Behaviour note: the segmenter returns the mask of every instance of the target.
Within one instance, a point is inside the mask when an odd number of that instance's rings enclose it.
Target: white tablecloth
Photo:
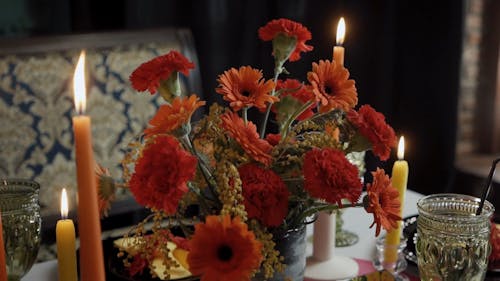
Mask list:
[[[349,208],[344,211],[344,228],[359,235],[359,242],[352,246],[339,248],[335,248],[335,254],[338,255],[367,260],[371,260],[373,256],[375,244],[375,227],[369,228],[373,220],[372,216],[367,214],[362,208]],[[21,281],[54,281],[58,280],[57,273],[57,263],[56,260],[35,264],[28,274]],[[406,194],[405,203],[403,211],[403,217],[411,215],[417,214],[416,201],[423,196],[418,193],[408,190]],[[312,254],[312,247],[310,242],[308,245],[306,252],[308,256]],[[308,236],[312,235],[312,224],[308,228]]]

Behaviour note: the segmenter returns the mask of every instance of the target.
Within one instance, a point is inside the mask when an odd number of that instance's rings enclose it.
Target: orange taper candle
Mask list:
[[[104,264],[101,237],[100,217],[98,207],[98,199],[96,182],[95,177],[95,163],[92,150],[91,123],[90,117],[82,114],[85,109],[85,85],[84,70],[85,52],[82,52],[79,59],[75,72],[74,79],[74,88],[75,104],[78,115],[73,117],[73,126],[75,142],[75,150],[77,171],[78,193],[78,223],[80,242],[80,281],[98,281],[105,280]]]
[[[344,60],[345,50],[343,46],[342,45],[344,42],[346,27],[345,22],[343,17],[341,17],[337,26],[336,41],[337,46],[334,46],[333,51],[333,58],[335,62],[343,66],[344,64]]]

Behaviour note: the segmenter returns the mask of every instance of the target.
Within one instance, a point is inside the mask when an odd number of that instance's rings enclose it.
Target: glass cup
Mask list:
[[[466,280],[470,281],[483,280],[487,271],[488,259],[491,249],[489,242],[490,230],[490,219],[494,211],[493,205],[486,200],[481,215],[475,215],[481,199],[471,196],[459,194],[436,194],[424,197],[417,202],[419,216],[417,220],[417,239],[416,250],[420,277],[422,281],[438,280],[442,281],[455,280]]]
[[[38,199],[39,189],[39,184],[33,181],[18,179],[0,179],[0,207],[2,219],[4,246],[5,246],[7,273],[9,281],[15,281],[19,280],[29,271],[36,259],[41,241],[41,226],[40,207]]]
[[[386,236],[384,235],[376,239],[376,251],[373,263],[374,268],[380,271],[385,270],[391,274],[392,274],[394,280],[399,281],[405,281],[409,280],[408,277],[401,273],[406,269],[408,264],[405,258],[404,254],[404,250],[407,245],[407,240],[404,236],[400,238],[400,243],[395,245],[386,245],[385,240]],[[397,261],[388,263],[385,259],[386,251],[393,251],[397,256]]]

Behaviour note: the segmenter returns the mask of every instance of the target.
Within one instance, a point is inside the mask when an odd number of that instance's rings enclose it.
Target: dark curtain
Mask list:
[[[104,30],[138,29],[168,26],[190,27],[195,38],[203,84],[203,94],[209,102],[221,101],[214,91],[217,76],[230,67],[249,65],[264,69],[265,77],[271,77],[272,66],[271,43],[258,40],[257,29],[272,19],[284,17],[301,22],[312,32],[313,38],[310,43],[315,49],[298,62],[285,65],[295,77],[304,79],[312,61],[331,59],[335,36],[335,27],[340,16],[345,16],[347,25],[345,64],[357,84],[360,104],[368,103],[384,114],[399,135],[404,134],[407,141],[406,158],[410,165],[409,187],[423,193],[434,193],[448,190],[448,185],[453,174],[457,108],[464,0],[421,1],[397,0],[348,1],[334,0],[181,0],[75,0],[69,2],[70,27],[57,29],[75,32],[92,32]],[[373,157],[368,155],[369,168],[379,164],[390,170],[394,157],[385,163],[380,163]],[[47,29],[39,33],[51,34],[55,30]]]

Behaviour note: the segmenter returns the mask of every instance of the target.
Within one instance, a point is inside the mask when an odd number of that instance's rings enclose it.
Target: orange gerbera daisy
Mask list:
[[[301,24],[291,20],[282,18],[280,19],[272,20],[258,30],[258,33],[261,40],[266,41],[270,41],[274,39],[278,34],[283,34],[288,37],[294,37],[296,40],[296,44],[294,49],[290,56],[289,61],[296,61],[300,59],[300,52],[307,52],[313,50],[313,47],[309,45],[306,45],[306,41],[311,40],[312,36],[309,30]]]
[[[150,120],[149,124],[151,127],[145,129],[144,132],[147,137],[156,134],[167,134],[177,129],[181,126],[190,122],[192,114],[201,106],[205,105],[205,101],[200,101],[196,95],[190,95],[192,96],[183,98],[179,97],[174,99],[171,105],[162,105],[158,110],[155,116]]]
[[[98,202],[99,212],[102,218],[108,215],[108,212],[111,207],[111,203],[115,198],[116,185],[108,169],[105,168],[98,164],[97,164],[95,168],[95,173],[97,182],[98,190]]]
[[[195,225],[195,232],[190,242],[190,251],[187,258],[190,271],[195,275],[201,275],[201,281],[228,281],[239,280],[241,281],[250,280],[251,273],[258,268],[262,259],[261,251],[262,245],[255,237],[254,233],[248,230],[248,226],[237,217],[232,219],[227,215],[222,217],[214,216],[207,216],[205,223],[200,223]]]
[[[347,111],[354,107],[358,103],[357,91],[355,85],[355,80],[349,79],[349,73],[347,69],[342,66],[335,63],[335,61],[321,60],[320,59],[319,64],[315,63],[312,64],[312,71],[307,74],[308,79],[313,88],[313,92],[316,96],[316,100],[320,102],[320,112],[327,112],[338,108]]]
[[[189,74],[189,70],[194,68],[194,64],[180,53],[176,51],[170,51],[168,54],[157,57],[147,62],[142,64],[131,74],[130,78],[133,88],[139,91],[144,91],[148,90],[152,95],[156,93],[161,81],[168,79],[171,74],[176,71],[180,72],[187,76]]]
[[[389,230],[397,227],[397,221],[401,220],[400,211],[401,204],[399,200],[399,193],[392,185],[390,178],[385,173],[383,169],[377,168],[376,172],[372,172],[373,177],[373,181],[371,184],[367,184],[367,195],[364,200],[364,206],[367,212],[373,213],[374,221],[370,227],[371,229],[376,223],[376,235],[379,235],[381,227],[389,231]]]
[[[228,101],[233,110],[237,111],[245,107],[250,107],[254,106],[261,110],[265,110],[267,106],[267,103],[273,103],[279,100],[279,98],[269,95],[274,87],[274,82],[270,80],[264,82],[262,72],[249,66],[243,66],[238,69],[232,68],[226,71],[217,78],[219,86],[216,90],[216,92],[222,95],[224,100]]]
[[[266,140],[260,139],[255,125],[250,121],[245,124],[244,120],[235,113],[233,112],[229,112],[221,115],[222,125],[227,130],[231,137],[235,139],[247,154],[255,160],[266,165],[266,166],[270,165],[272,158],[270,154],[272,147]]]

